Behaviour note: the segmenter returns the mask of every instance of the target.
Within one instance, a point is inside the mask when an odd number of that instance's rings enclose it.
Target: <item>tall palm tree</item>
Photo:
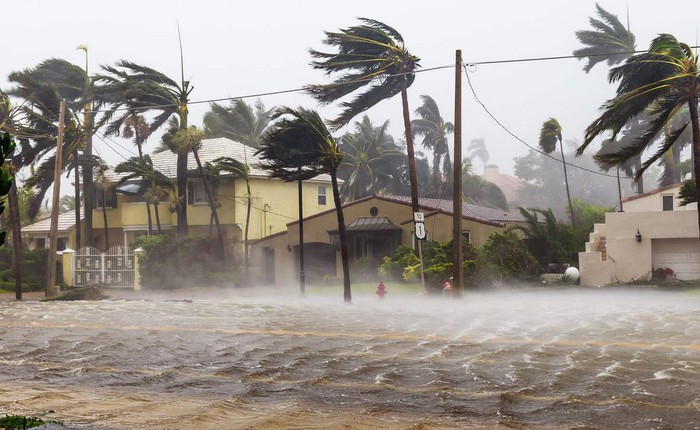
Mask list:
[[[189,95],[193,88],[184,78],[184,70],[179,83],[160,72],[148,67],[121,59],[115,66],[102,66],[105,73],[97,76],[98,82],[102,83],[104,90],[100,100],[110,104],[110,109],[105,113],[110,121],[104,133],[110,135],[119,135],[124,123],[137,112],[155,111],[157,113],[150,125],[150,133],[160,129],[172,117],[177,117],[179,128],[185,130],[188,126],[188,107]],[[176,207],[177,219],[177,230],[179,234],[186,235],[188,231],[187,218],[187,153],[177,152],[177,203]]]
[[[335,129],[342,127],[358,114],[363,112],[385,99],[401,93],[411,192],[412,207],[414,212],[418,212],[418,190],[412,130],[408,103],[407,90],[415,79],[415,72],[419,67],[420,59],[409,52],[400,33],[388,25],[372,19],[360,18],[361,24],[334,32],[326,32],[326,38],[322,43],[337,48],[337,53],[327,53],[310,49],[311,56],[315,59],[311,64],[313,68],[322,70],[329,74],[340,74],[333,83],[324,85],[308,85],[307,90],[314,98],[323,104],[333,103],[357,91],[364,90],[353,99],[340,104],[343,110],[339,116],[329,124]]]
[[[577,39],[585,46],[572,52],[577,58],[587,60],[584,70],[588,73],[595,65],[604,61],[611,67],[623,62],[633,54],[636,48],[635,37],[629,28],[629,22],[627,28],[620,22],[616,15],[610,13],[596,4],[597,12],[601,19],[590,17],[589,21],[594,30],[580,30],[576,32]]]
[[[344,299],[348,303],[352,300],[350,282],[348,253],[344,218],[337,178],[337,171],[343,159],[343,155],[336,140],[332,137],[324,122],[316,111],[302,108],[294,109],[280,107],[272,118],[278,120],[270,127],[263,140],[263,144],[257,152],[264,159],[260,166],[271,172],[271,176],[290,181],[312,178],[322,173],[328,173],[331,177],[334,200],[337,218],[343,273]]]
[[[468,149],[470,152],[470,157],[476,157],[480,159],[484,165],[484,173],[489,159],[489,154],[484,138],[474,138],[470,143]]]
[[[557,142],[559,143],[562,159],[562,164],[564,171],[564,177],[570,216],[571,216],[572,226],[575,230],[576,226],[575,217],[571,200],[565,159],[563,147],[561,126],[555,118],[550,118],[543,123],[540,133],[539,142],[539,147],[546,155],[556,150]]]
[[[406,158],[387,130],[389,124],[388,120],[376,128],[367,115],[363,115],[362,120],[354,123],[354,131],[346,133],[341,139],[341,147],[344,157],[337,175],[345,181],[341,189],[341,196],[344,201],[353,201],[379,192],[389,187],[395,178],[400,175],[401,160]]]
[[[690,124],[692,129],[695,179],[697,184],[700,180],[700,125],[698,121],[698,102],[700,98],[700,75],[697,58],[689,45],[680,42],[671,34],[661,34],[652,41],[649,51],[629,58],[626,63],[611,70],[609,78],[611,82],[620,82],[615,97],[604,103],[602,114],[587,128],[583,144],[578,148],[577,153],[581,154],[594,139],[601,134],[610,131],[615,136],[629,120],[643,112],[647,113],[651,118],[645,133],[630,145],[608,156],[612,162],[622,162],[642,152],[654,143],[655,138],[683,107],[687,105],[689,112],[688,120],[684,121],[665,138],[655,153],[645,161],[636,176],[638,176],[661,157],[673,146]],[[700,228],[700,212],[698,213],[698,223]]]
[[[433,189],[437,196],[442,195],[445,181],[443,179],[451,169],[448,142],[448,134],[453,133],[454,127],[451,122],[445,122],[441,116],[439,108],[433,98],[427,95],[422,95],[421,99],[423,103],[415,112],[420,118],[411,121],[412,129],[415,137],[423,136],[422,145],[423,147],[432,151],[433,155]]]
[[[217,202],[213,194],[213,191],[209,184],[208,177],[205,171],[199,155],[199,151],[202,145],[203,132],[194,126],[184,129],[180,129],[174,136],[172,141],[178,151],[178,158],[182,152],[186,154],[192,153],[196,162],[198,171],[204,187],[208,202],[216,227],[219,246],[220,257],[224,259],[225,253],[225,248],[222,228],[219,220],[217,208]]]
[[[258,99],[254,108],[249,105],[242,99],[231,100],[229,107],[223,106],[217,103],[211,103],[209,112],[205,113],[203,121],[205,136],[213,138],[220,137],[225,137],[244,144],[251,147],[256,148],[260,145],[265,128],[269,125],[270,119],[273,109],[266,109],[263,103]]]
[[[107,193],[113,185],[106,175],[106,171],[108,167],[103,161],[98,167],[95,182],[96,188],[101,192],[101,203],[103,218],[103,224],[105,239],[105,252],[109,252],[109,246],[110,242],[109,237],[109,232],[107,212],[106,207]]]
[[[220,172],[225,172],[232,175],[235,179],[244,179],[246,186],[246,217],[244,235],[244,262],[246,283],[248,281],[249,271],[249,232],[250,218],[252,206],[252,196],[250,184],[250,167],[247,163],[247,156],[244,152],[246,159],[244,163],[230,157],[220,157],[212,161],[213,165],[216,170]]]

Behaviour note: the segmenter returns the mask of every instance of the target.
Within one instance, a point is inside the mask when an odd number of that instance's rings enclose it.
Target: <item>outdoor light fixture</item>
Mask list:
[[[635,238],[637,242],[641,242],[642,240],[642,236],[638,228],[637,231],[635,235]]]

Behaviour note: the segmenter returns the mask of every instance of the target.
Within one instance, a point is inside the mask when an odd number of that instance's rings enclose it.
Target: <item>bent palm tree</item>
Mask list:
[[[632,55],[636,48],[634,34],[627,28],[621,23],[617,17],[596,4],[597,13],[603,19],[588,18],[593,30],[580,30],[576,32],[576,38],[586,47],[575,50],[573,54],[580,59],[586,59],[587,63],[583,69],[588,73],[598,63],[606,61],[609,66],[613,66],[624,61]]]
[[[450,122],[445,122],[441,116],[439,108],[433,98],[427,95],[422,95],[421,99],[423,103],[415,112],[421,118],[411,121],[414,136],[423,136],[422,146],[427,149],[433,151],[433,192],[440,197],[443,193],[444,184],[443,177],[446,177],[451,168],[447,135],[453,132],[455,126]]]
[[[343,161],[338,170],[338,176],[345,180],[341,190],[341,196],[344,201],[351,201],[377,193],[390,186],[396,177],[400,175],[401,160],[405,160],[403,154],[395,143],[393,138],[387,131],[389,121],[384,122],[379,128],[374,126],[368,116],[364,115],[361,122],[355,122],[355,132],[344,134],[341,139],[341,148],[344,154]]]
[[[290,108],[279,108],[273,118],[277,120],[266,133],[261,147],[258,152],[262,157],[261,167],[271,172],[271,176],[290,181],[312,178],[322,173],[328,173],[331,177],[334,201],[336,210],[343,273],[344,299],[347,303],[352,300],[350,283],[348,253],[345,228],[345,224],[337,178],[337,170],[344,158],[337,143],[316,111],[299,108],[295,110]]]
[[[150,133],[159,129],[172,117],[177,116],[179,129],[186,129],[188,125],[188,107],[189,95],[193,88],[184,78],[184,73],[179,83],[160,72],[148,67],[121,59],[116,66],[102,66],[106,73],[97,76],[97,81],[104,84],[100,100],[110,104],[110,109],[105,113],[110,121],[104,134],[119,135],[124,124],[137,112],[156,111],[158,113],[150,124]],[[177,152],[177,165],[176,169],[177,185],[177,229],[179,234],[186,235],[188,231],[187,218],[187,153]]]
[[[544,153],[549,154],[555,150],[558,142],[560,147],[561,152],[567,198],[573,228],[576,229],[575,217],[571,200],[565,158],[564,154],[561,130],[561,126],[555,118],[551,118],[543,123],[540,133],[539,142],[539,147]]]
[[[329,104],[364,88],[363,92],[350,101],[340,103],[343,110],[339,116],[329,124],[336,129],[345,125],[357,115],[372,107],[381,101],[401,92],[406,143],[408,158],[412,206],[414,212],[419,211],[416,169],[413,140],[407,94],[407,89],[413,83],[420,59],[409,52],[405,46],[402,36],[393,28],[381,22],[365,18],[360,18],[361,24],[335,32],[326,32],[326,38],[323,43],[332,47],[337,47],[337,53],[326,53],[310,49],[311,56],[315,59],[311,64],[314,68],[323,70],[328,74],[341,74],[333,83],[325,85],[310,85],[306,87],[309,93],[322,104]]]
[[[468,148],[471,152],[469,157],[476,157],[480,159],[484,165],[484,174],[486,169],[487,163],[489,159],[489,154],[484,138],[474,138],[470,143]]]
[[[653,40],[648,52],[630,57],[624,65],[612,69],[609,76],[611,82],[620,82],[615,97],[607,101],[603,106],[604,112],[587,128],[583,144],[578,148],[577,153],[581,154],[596,137],[605,132],[610,131],[614,137],[628,121],[644,111],[651,117],[646,130],[641,136],[629,145],[607,156],[609,162],[623,162],[641,153],[655,142],[655,138],[687,104],[690,117],[667,135],[654,154],[643,163],[641,169],[636,173],[637,178],[673,146],[690,124],[692,130],[695,179],[697,185],[700,181],[700,125],[698,119],[698,101],[700,97],[700,75],[697,59],[689,45],[677,41],[675,37],[669,34],[662,34]],[[698,224],[700,229],[700,211],[698,217]]]
[[[255,103],[255,110],[242,99],[231,100],[230,106],[226,107],[216,103],[211,103],[210,107],[210,111],[205,114],[203,119],[205,136],[214,138],[219,137],[225,137],[244,144],[251,147],[256,148],[261,144],[263,132],[270,122],[272,109],[266,109],[263,103],[259,100]]]

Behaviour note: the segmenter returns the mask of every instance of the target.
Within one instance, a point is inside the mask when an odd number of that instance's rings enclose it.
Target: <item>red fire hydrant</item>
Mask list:
[[[383,299],[384,297],[387,293],[384,283],[381,281],[379,282],[376,294],[378,295],[379,299]]]

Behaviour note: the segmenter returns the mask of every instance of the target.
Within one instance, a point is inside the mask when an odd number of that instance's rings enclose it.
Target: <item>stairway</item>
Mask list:
[[[606,261],[607,259],[606,236],[601,236],[599,240],[598,239],[597,247],[596,251],[601,252],[601,257],[602,261]]]

